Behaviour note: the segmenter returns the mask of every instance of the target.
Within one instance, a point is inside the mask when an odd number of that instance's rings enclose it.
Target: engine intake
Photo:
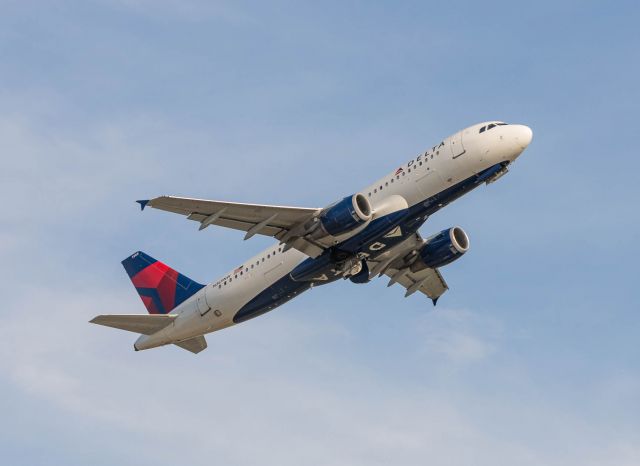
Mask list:
[[[322,228],[326,233],[332,236],[338,236],[349,232],[371,220],[372,216],[372,208],[367,198],[362,193],[359,193],[349,196],[323,210],[319,217]]]
[[[413,264],[411,268],[413,272],[428,268],[435,268],[444,266],[456,260],[469,250],[469,238],[463,229],[457,226],[445,230],[427,239],[419,252],[418,260]]]

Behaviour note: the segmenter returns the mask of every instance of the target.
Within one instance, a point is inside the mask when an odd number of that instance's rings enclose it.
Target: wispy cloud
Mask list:
[[[446,309],[439,309],[428,318],[422,320],[420,329],[424,337],[424,351],[446,359],[449,363],[464,365],[481,361],[490,356],[495,350],[495,340],[500,337],[495,320],[488,317],[481,318],[475,313],[465,310]]]

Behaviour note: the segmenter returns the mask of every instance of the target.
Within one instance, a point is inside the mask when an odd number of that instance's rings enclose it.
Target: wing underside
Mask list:
[[[419,291],[431,299],[435,303],[441,295],[447,291],[448,287],[444,279],[438,269],[427,268],[418,272],[414,272],[408,271],[397,278],[397,282],[407,290],[405,296],[408,296],[414,292]],[[398,273],[402,273],[402,270],[389,269],[384,273],[391,278]]]
[[[412,264],[416,259],[416,254],[425,242],[417,232],[408,237],[402,242],[372,260],[367,260],[372,279],[376,275],[386,275],[390,278],[388,286],[398,283],[406,289],[405,298],[416,292],[420,292],[428,297],[435,303],[441,295],[449,289],[438,268],[427,268],[417,271],[412,271]]]
[[[324,251],[323,246],[308,239],[295,235],[295,230],[319,213],[321,209],[238,203],[167,196],[163,196],[147,201],[138,201],[143,208],[146,206],[182,215],[188,219],[199,223],[201,230],[213,225],[234,229],[246,232],[245,240],[257,234],[274,237],[312,257],[316,257]]]

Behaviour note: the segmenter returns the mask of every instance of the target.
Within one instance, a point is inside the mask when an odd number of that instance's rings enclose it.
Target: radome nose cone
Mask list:
[[[521,146],[523,150],[531,143],[533,135],[532,129],[525,125],[519,125],[519,129],[517,137],[518,141]]]

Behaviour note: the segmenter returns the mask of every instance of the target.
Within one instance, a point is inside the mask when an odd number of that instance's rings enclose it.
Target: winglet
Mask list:
[[[146,206],[150,201],[151,200],[138,200],[136,201],[139,205],[140,203],[141,211],[143,211]]]
[[[439,298],[439,297],[432,299],[433,305],[435,307]]]

